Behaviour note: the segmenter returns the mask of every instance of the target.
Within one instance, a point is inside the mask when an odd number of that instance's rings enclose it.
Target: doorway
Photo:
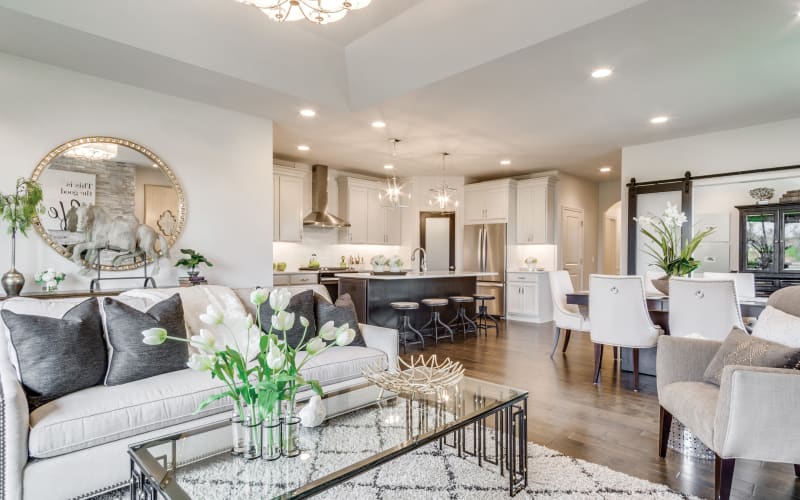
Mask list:
[[[429,212],[420,212],[420,247],[425,248],[427,259],[427,267],[429,271],[448,271],[455,270],[455,213]]]
[[[561,214],[561,242],[563,269],[568,271],[572,283],[575,290],[584,290],[583,275],[584,239],[584,213],[583,209],[567,207],[563,207]]]

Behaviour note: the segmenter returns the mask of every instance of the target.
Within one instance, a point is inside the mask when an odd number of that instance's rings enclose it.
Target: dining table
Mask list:
[[[658,294],[647,294],[646,298],[648,310],[653,323],[661,327],[665,333],[669,335],[669,296]],[[748,318],[756,318],[767,306],[767,297],[740,298],[739,303],[742,316]],[[646,375],[655,375],[655,366],[656,348],[650,349],[641,349],[640,354],[639,373]],[[566,294],[566,303],[578,306],[582,314],[589,317],[589,291],[577,291]],[[632,356],[629,349],[621,349],[621,369],[625,371],[632,371]]]

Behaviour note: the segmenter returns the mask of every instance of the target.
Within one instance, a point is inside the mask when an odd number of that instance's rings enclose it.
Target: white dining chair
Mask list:
[[[693,336],[711,340],[724,340],[735,326],[746,332],[743,322],[737,297],[737,288],[734,281],[730,279],[717,280],[682,278],[671,278],[670,283],[669,310],[669,327],[671,335],[677,337]]]
[[[733,280],[735,283],[737,297],[740,299],[752,299],[756,297],[756,292],[754,274],[750,273],[730,273],[704,272],[701,279],[715,280],[713,281],[726,280]]]
[[[590,275],[589,315],[592,327],[590,333],[591,339],[594,344],[595,360],[594,385],[599,382],[604,346],[608,344],[617,348],[632,348],[634,383],[634,391],[639,391],[639,349],[655,347],[663,330],[652,322],[647,305],[644,280],[643,276]]]
[[[557,348],[562,329],[565,335],[563,345],[562,352],[566,352],[572,331],[585,332],[590,331],[590,321],[580,311],[578,306],[573,304],[567,304],[566,299],[566,294],[574,292],[573,284],[566,270],[549,272],[550,290],[553,302],[554,332],[553,342],[550,357],[552,359]]]

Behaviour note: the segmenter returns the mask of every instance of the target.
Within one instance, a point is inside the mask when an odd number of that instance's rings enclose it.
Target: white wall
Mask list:
[[[188,209],[186,226],[173,251],[173,263],[179,248],[191,247],[205,254],[216,266],[202,271],[210,282],[235,286],[271,285],[272,211],[270,201],[272,194],[272,122],[265,120],[77,73],[0,53],[0,93],[3,97],[0,119],[0,150],[4,154],[0,166],[0,192],[12,190],[16,177],[29,177],[37,163],[53,148],[71,139],[92,135],[107,135],[129,139],[152,149],[173,169],[185,191]],[[78,276],[76,266],[49,248],[33,229],[28,238],[17,241],[17,268],[26,275],[26,290],[37,290],[32,274],[49,266],[68,273],[63,289],[88,289],[88,278]],[[155,277],[160,287],[177,283],[177,269],[163,260],[161,272]],[[4,272],[10,265],[10,239],[3,228],[0,238],[0,271]],[[131,273],[112,273],[118,276],[141,274],[135,271]],[[116,282],[131,287],[134,282]]]
[[[627,224],[628,210],[625,184],[634,176],[638,182],[681,177],[687,170],[696,175],[767,168],[771,167],[800,164],[800,118],[754,126],[623,148],[622,153],[622,241],[627,242]],[[624,273],[627,268],[627,245],[623,244],[620,254],[621,269]]]
[[[621,194],[620,183],[617,181],[609,181],[598,184],[598,192],[597,229],[598,233],[597,256],[597,269],[599,273],[610,274],[614,274],[615,269],[606,269],[603,263],[607,260],[605,254],[606,248],[613,248],[609,241],[612,239],[616,240],[618,248],[621,247],[620,235],[621,223],[621,218],[617,204],[621,199]],[[605,230],[605,219],[609,216],[617,217],[616,226],[613,234],[608,234]]]

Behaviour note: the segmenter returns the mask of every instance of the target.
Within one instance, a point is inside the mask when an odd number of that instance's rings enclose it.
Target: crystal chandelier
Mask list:
[[[366,7],[370,4],[371,0],[237,0],[238,2],[258,8],[273,20],[279,22],[305,19],[316,24],[326,24],[340,20],[346,16],[348,12]]]
[[[94,160],[98,161],[103,160],[110,160],[116,158],[118,154],[118,146],[115,144],[99,143],[94,143],[90,144],[82,144],[71,148],[65,151],[63,155],[70,157],[88,160]]]
[[[382,191],[378,194],[381,206],[389,208],[405,208],[409,206],[411,195],[403,192],[403,185],[398,183],[396,175],[393,173],[391,177],[387,177],[386,181],[386,185]],[[396,172],[397,158],[397,144],[402,141],[399,139],[393,138],[389,140],[392,145],[393,151],[392,155],[393,161],[393,172]]]
[[[458,207],[458,202],[456,199],[456,189],[447,185],[445,177],[446,164],[446,160],[449,155],[447,152],[442,152],[442,168],[441,185],[437,188],[432,188],[430,191],[432,192],[432,196],[429,201],[429,205],[437,208],[442,212],[454,211]]]

